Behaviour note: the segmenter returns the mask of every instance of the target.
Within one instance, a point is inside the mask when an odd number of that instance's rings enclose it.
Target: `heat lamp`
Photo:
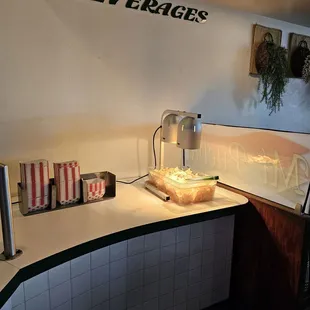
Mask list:
[[[165,143],[175,144],[177,147],[182,149],[183,161],[183,166],[185,166],[185,150],[187,149],[191,150],[200,148],[201,136],[202,129],[201,118],[201,114],[175,110],[165,110],[162,115],[161,120],[160,146],[159,168],[164,168],[164,149]],[[170,199],[168,195],[159,190],[154,186],[148,182],[145,182],[145,187],[149,190],[154,194],[165,201]]]

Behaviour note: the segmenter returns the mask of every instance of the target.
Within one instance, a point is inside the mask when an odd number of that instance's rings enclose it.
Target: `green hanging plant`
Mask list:
[[[283,106],[282,96],[285,92],[285,88],[288,82],[287,74],[288,70],[287,51],[286,49],[282,47],[277,45],[273,42],[273,36],[268,32],[265,36],[264,41],[258,48],[256,54],[256,65],[257,71],[260,75],[258,90],[262,90],[262,97],[261,101],[266,103],[267,107],[270,111],[270,115],[275,112],[279,111],[281,106]]]
[[[302,77],[305,82],[306,83],[310,83],[310,54],[306,59],[304,64],[302,73]]]

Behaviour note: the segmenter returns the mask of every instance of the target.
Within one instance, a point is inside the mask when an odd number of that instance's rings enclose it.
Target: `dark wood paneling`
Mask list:
[[[234,246],[234,253],[232,270],[231,291],[231,297],[235,305],[235,309],[267,310],[271,309],[292,310],[297,309],[297,304],[298,294],[305,221],[300,217],[284,211],[280,210],[258,197],[235,189],[228,188],[245,196],[249,199],[249,203],[236,214]],[[227,188],[224,184],[219,186]]]

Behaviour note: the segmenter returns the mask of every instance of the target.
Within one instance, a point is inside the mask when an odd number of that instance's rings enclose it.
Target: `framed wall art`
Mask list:
[[[271,40],[277,45],[281,45],[282,39],[282,31],[279,29],[271,28],[256,24],[253,27],[252,44],[251,51],[250,68],[249,72],[251,76],[257,76],[259,75],[256,67],[256,54],[257,50],[261,43],[262,43],[266,40]]]

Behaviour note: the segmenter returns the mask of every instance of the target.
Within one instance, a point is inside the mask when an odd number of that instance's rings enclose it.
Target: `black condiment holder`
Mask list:
[[[80,187],[81,197],[79,201],[71,204],[63,205],[56,201],[56,187],[54,178],[51,178],[49,183],[50,201],[49,205],[46,209],[38,211],[29,212],[27,202],[28,201],[24,198],[27,197],[27,190],[23,189],[20,182],[17,185],[18,189],[19,205],[20,212],[25,216],[27,216],[60,210],[84,205],[98,202],[103,201],[114,198],[116,195],[116,176],[112,173],[108,171],[103,171],[105,172],[100,172],[81,174]],[[95,178],[101,178],[105,180],[105,193],[103,197],[99,199],[91,201],[84,202],[83,184],[83,180],[88,180]]]

